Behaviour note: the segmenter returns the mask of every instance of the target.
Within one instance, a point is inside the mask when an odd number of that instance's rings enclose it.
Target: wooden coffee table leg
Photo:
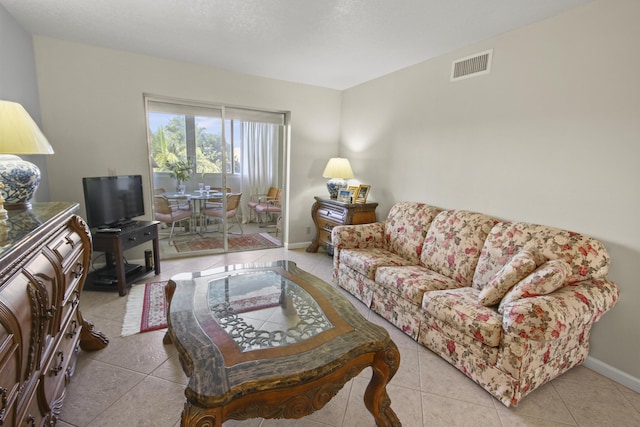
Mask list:
[[[367,408],[374,416],[377,427],[400,427],[401,424],[396,414],[391,408],[391,401],[387,393],[386,388],[387,383],[392,379],[399,367],[400,361],[400,355],[397,348],[392,341],[387,348],[376,353],[374,359],[372,366],[373,372],[372,378],[365,392],[364,401]]]
[[[214,427],[222,427],[222,408],[203,408],[192,404],[188,402],[185,402],[184,410],[183,410],[181,418],[181,427],[201,426]]]
[[[176,285],[171,279],[165,286],[165,299],[167,303],[167,307],[169,307],[174,294],[175,293]],[[163,339],[163,345],[169,345],[173,343],[168,331],[167,331]]]

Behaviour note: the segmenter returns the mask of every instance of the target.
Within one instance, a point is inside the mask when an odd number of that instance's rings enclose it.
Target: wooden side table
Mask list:
[[[316,196],[312,209],[312,215],[316,228],[316,234],[311,244],[307,247],[306,251],[315,253],[322,244],[331,256],[333,252],[331,232],[334,226],[371,223],[376,221],[376,214],[375,210],[379,203],[347,203],[341,202],[335,199],[325,198]]]

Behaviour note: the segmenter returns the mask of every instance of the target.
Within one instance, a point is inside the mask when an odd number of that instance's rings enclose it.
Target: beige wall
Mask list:
[[[32,36],[21,27],[2,5],[0,5],[0,100],[6,100],[19,103],[24,107],[37,124],[41,126],[39,100]],[[32,201],[37,202],[50,200],[47,179],[46,156],[42,155],[21,156],[21,158],[37,165],[41,172],[41,181]]]
[[[288,243],[304,245],[313,237],[306,229],[313,225],[310,214],[313,196],[326,191],[322,171],[327,159],[337,154],[339,132],[341,95],[339,91],[251,76],[188,64],[61,41],[49,38],[35,37],[34,44],[44,132],[55,148],[55,154],[47,159],[49,186],[52,200],[74,200],[80,202],[84,213],[81,177],[108,175],[111,168],[118,174],[143,174],[147,216],[151,215],[151,205],[143,93],[219,103],[291,112],[289,228]]]
[[[475,210],[503,218],[551,225],[588,234],[604,241],[613,260],[609,276],[621,286],[620,302],[594,326],[590,365],[617,375],[640,391],[640,285],[640,130],[640,48],[639,2],[635,0],[601,0],[555,18],[483,42],[347,90],[343,95],[341,154],[351,159],[358,180],[372,185],[371,198],[381,203],[379,215],[385,216],[393,203],[403,200],[416,200],[447,208]],[[449,82],[452,60],[494,48],[492,73],[453,83]]]

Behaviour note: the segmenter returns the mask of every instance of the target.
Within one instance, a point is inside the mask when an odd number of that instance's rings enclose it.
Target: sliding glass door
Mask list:
[[[172,211],[191,210],[192,215],[178,223],[164,221],[168,230],[164,256],[184,256],[191,252],[208,252],[212,253],[254,249],[282,245],[283,239],[281,225],[284,221],[286,137],[286,114],[282,112],[269,112],[252,109],[211,105],[146,96],[149,150],[151,159],[154,202],[168,202]],[[282,192],[277,199],[267,200],[264,196],[271,187],[279,188]],[[167,220],[153,209],[157,219]],[[255,201],[269,206],[256,207]]]

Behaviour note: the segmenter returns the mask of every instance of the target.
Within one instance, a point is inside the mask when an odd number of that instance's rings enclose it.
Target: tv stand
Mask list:
[[[120,296],[126,295],[127,284],[150,272],[138,265],[125,263],[123,256],[124,251],[149,241],[153,241],[153,261],[156,275],[161,274],[160,266],[158,232],[158,221],[136,221],[133,225],[118,232],[108,233],[93,232],[93,251],[98,252],[105,252],[107,256],[106,268],[94,273],[94,280],[95,284],[102,287],[116,284]]]

